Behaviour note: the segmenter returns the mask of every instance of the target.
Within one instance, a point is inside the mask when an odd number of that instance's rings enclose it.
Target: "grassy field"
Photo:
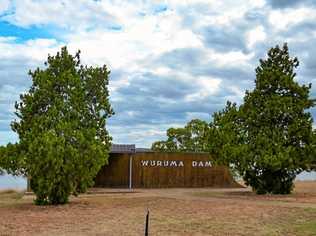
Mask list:
[[[113,192],[113,190],[106,190],[93,194],[82,195],[78,198],[72,198],[70,204],[62,206],[36,206],[32,204],[32,196],[25,196],[21,193],[10,191],[0,191],[0,235],[143,235],[144,229],[144,223],[147,207],[150,211],[150,235],[305,235],[316,235],[316,182],[297,182],[295,191],[292,195],[279,196],[256,196],[248,189],[145,189],[137,189],[132,192]]]

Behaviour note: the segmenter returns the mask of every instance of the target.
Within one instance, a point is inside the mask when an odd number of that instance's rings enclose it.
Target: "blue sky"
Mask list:
[[[149,147],[153,141],[165,138],[166,128],[182,126],[194,117],[209,121],[213,112],[222,109],[227,100],[241,102],[246,89],[253,89],[255,76],[254,69],[270,47],[288,42],[291,54],[297,56],[300,61],[297,79],[300,83],[312,83],[316,85],[316,0],[229,0],[217,1],[207,0],[185,1],[181,0],[161,1],[129,1],[57,0],[53,1],[35,0],[0,0],[0,145],[10,142],[16,142],[19,138],[10,130],[10,123],[14,117],[14,102],[19,99],[19,94],[27,91],[31,82],[27,74],[28,70],[43,66],[48,54],[54,54],[65,44],[72,53],[80,49],[83,63],[90,65],[106,65],[111,69],[110,84],[111,100],[116,114],[109,120],[108,127],[115,143],[135,143],[140,147]],[[312,86],[312,97],[316,96],[316,88]],[[315,120],[316,112],[314,108],[312,112]]]

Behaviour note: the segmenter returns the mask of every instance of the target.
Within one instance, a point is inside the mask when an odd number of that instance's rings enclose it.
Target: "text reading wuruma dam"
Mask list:
[[[141,165],[145,167],[184,167],[184,162],[180,160],[181,161],[171,160],[141,160]],[[211,161],[192,161],[191,163],[192,167],[212,167],[212,165]]]

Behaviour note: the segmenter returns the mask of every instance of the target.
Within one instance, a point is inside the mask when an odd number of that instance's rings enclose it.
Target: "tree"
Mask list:
[[[242,157],[246,147],[245,144],[245,139],[241,120],[239,114],[239,109],[236,104],[228,101],[225,108],[222,111],[216,112],[212,115],[212,120],[208,134],[208,139],[207,149],[212,155],[216,157],[214,162],[217,164],[229,166],[233,173],[238,174],[244,163],[240,157]]]
[[[177,152],[175,151],[184,152],[201,152],[206,150],[207,141],[206,140],[208,132],[209,126],[207,122],[198,119],[194,119],[188,122],[184,128],[169,128],[167,131],[167,141],[157,141],[152,144],[152,150],[159,151],[172,151]]]
[[[17,147],[17,146],[18,145],[9,143],[5,146],[0,146],[0,175],[2,175],[6,173],[14,175],[23,175],[25,174],[23,166],[23,159],[19,157]]]
[[[6,168],[6,166],[5,159],[6,161],[5,154],[5,147],[0,146],[0,175],[3,175]]]
[[[268,193],[279,194],[285,194],[290,193],[293,187],[293,181],[298,173],[309,168],[315,153],[314,137],[312,127],[312,116],[307,110],[315,105],[315,100],[309,98],[309,92],[312,85],[300,85],[294,80],[296,75],[294,71],[299,65],[298,59],[289,57],[287,43],[281,48],[278,46],[269,50],[267,59],[260,60],[260,64],[256,70],[255,88],[252,92],[247,91],[244,99],[244,103],[238,108],[229,109],[220,114],[218,118],[220,126],[218,133],[220,138],[225,137],[224,140],[228,140],[227,145],[217,146],[220,150],[219,158],[223,161],[230,164],[236,168],[244,179],[246,184],[252,186],[255,191],[260,194]],[[233,138],[226,138],[231,134]]]
[[[15,144],[15,156],[18,156],[25,172],[31,179],[31,187],[36,195],[36,204],[62,204],[67,202],[71,194],[76,195],[83,192],[93,184],[93,179],[102,165],[106,163],[110,146],[111,139],[105,127],[107,118],[114,114],[109,102],[108,81],[109,72],[106,66],[100,67],[88,67],[81,64],[79,51],[75,56],[69,54],[65,46],[54,56],[49,55],[44,69],[39,68],[28,73],[32,78],[32,85],[28,92],[20,96],[21,101],[15,103],[16,113],[18,120],[12,122],[11,127],[19,136],[19,143]]]

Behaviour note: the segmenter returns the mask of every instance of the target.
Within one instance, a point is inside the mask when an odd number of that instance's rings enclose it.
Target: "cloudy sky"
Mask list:
[[[116,115],[109,120],[108,126],[115,143],[135,143],[140,147],[148,147],[153,141],[164,138],[166,128],[181,126],[193,118],[208,120],[213,112],[222,109],[227,100],[239,103],[242,100],[245,90],[253,88],[255,76],[254,69],[270,47],[288,42],[291,54],[298,56],[300,63],[297,79],[300,83],[316,83],[316,0],[310,0],[205,0],[187,1],[183,0],[155,1],[57,0],[53,1],[35,0],[0,0],[0,145],[18,141],[17,136],[10,130],[10,123],[14,118],[14,102],[19,99],[19,94],[26,91],[32,82],[27,75],[27,70],[42,66],[48,54],[55,54],[63,45],[67,45],[72,54],[80,48],[83,63],[90,65],[106,65],[111,69],[110,84],[111,99]],[[316,89],[313,85],[312,96],[316,95]],[[315,108],[312,112],[314,119],[316,114]]]

